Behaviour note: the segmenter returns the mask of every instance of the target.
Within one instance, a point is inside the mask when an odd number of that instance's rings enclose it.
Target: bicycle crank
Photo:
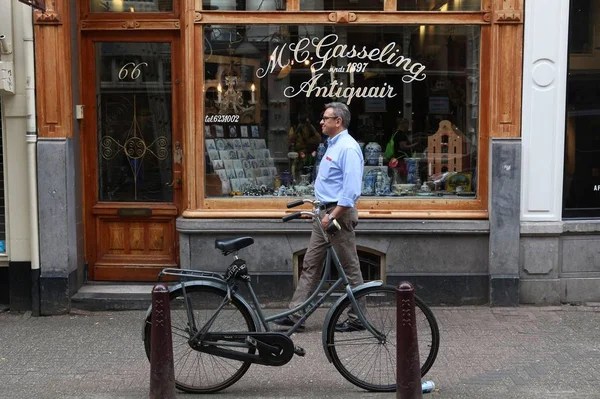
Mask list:
[[[239,333],[227,333],[211,332],[206,334],[201,342],[192,346],[195,350],[221,357],[242,361],[249,361],[253,363],[271,366],[281,366],[289,362],[293,356],[295,351],[293,341],[283,333],[271,332]],[[239,349],[250,349],[248,353]],[[258,349],[258,354],[254,353]]]

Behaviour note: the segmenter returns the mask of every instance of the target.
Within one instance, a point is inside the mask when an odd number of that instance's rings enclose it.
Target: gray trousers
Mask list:
[[[311,295],[318,285],[321,277],[323,266],[323,262],[326,255],[326,241],[322,234],[317,221],[313,221],[312,232],[306,254],[303,261],[302,270],[297,287],[289,306],[290,310],[300,305]],[[358,224],[358,213],[355,207],[346,211],[341,217],[337,219],[341,226],[341,230],[330,237],[334,248],[338,255],[341,264],[352,286],[363,284],[363,280],[360,268],[359,260],[356,248],[354,227]],[[322,218],[326,211],[321,211]]]

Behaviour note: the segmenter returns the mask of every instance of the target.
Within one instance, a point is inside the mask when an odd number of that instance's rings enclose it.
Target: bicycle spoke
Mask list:
[[[220,304],[227,295],[226,291],[214,287],[200,286],[189,286],[186,290],[186,299],[184,303],[183,293],[171,298],[172,308],[171,320],[176,384],[178,388],[191,393],[206,393],[219,391],[236,382],[248,369],[251,363],[226,358],[196,350],[191,347],[188,341],[194,335],[193,331],[201,330],[211,318],[212,322],[207,332],[215,332],[224,331],[233,333],[242,332],[256,331],[256,327],[248,310],[240,304],[234,300],[219,309]],[[215,347],[246,353],[254,353],[255,350],[234,342],[222,341],[214,343]],[[191,305],[195,326],[190,327],[185,303]],[[145,338],[147,342],[146,349],[149,357],[149,342],[151,328],[147,328]],[[215,315],[218,308],[220,312]]]
[[[325,348],[330,352],[334,365],[344,377],[354,384],[368,390],[377,391],[394,391],[396,387],[396,375],[397,371],[396,350],[396,288],[388,286],[368,288],[356,295],[356,299],[360,305],[364,316],[371,328],[381,334],[384,339],[379,339],[367,330],[348,332],[337,332],[334,327],[341,322],[352,309],[349,300],[344,302],[344,306],[335,309],[327,331],[327,340]],[[419,352],[422,374],[431,367],[437,353],[438,339],[438,332],[434,317],[426,307],[416,301],[416,319],[418,331]]]
[[[355,337],[346,339],[336,339],[336,344],[332,344],[329,346],[335,346],[340,342],[346,342],[362,340],[375,340],[378,344],[380,340],[372,335],[368,335],[370,336]],[[354,334],[352,333],[343,333],[346,334]]]

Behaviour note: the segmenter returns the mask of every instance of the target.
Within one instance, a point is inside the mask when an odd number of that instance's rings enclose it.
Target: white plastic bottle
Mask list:
[[[382,195],[383,193],[383,177],[381,173],[377,173],[376,181],[375,186],[375,194],[378,195]]]
[[[429,381],[423,381],[422,384],[422,392],[425,393],[432,393],[435,388],[435,384],[433,381],[427,380]]]

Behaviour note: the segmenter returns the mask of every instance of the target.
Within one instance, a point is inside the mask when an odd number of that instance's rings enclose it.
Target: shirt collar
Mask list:
[[[329,137],[327,139],[328,145],[330,145],[335,144],[342,135],[348,134],[348,130],[346,129],[342,131],[334,137],[333,138]]]

